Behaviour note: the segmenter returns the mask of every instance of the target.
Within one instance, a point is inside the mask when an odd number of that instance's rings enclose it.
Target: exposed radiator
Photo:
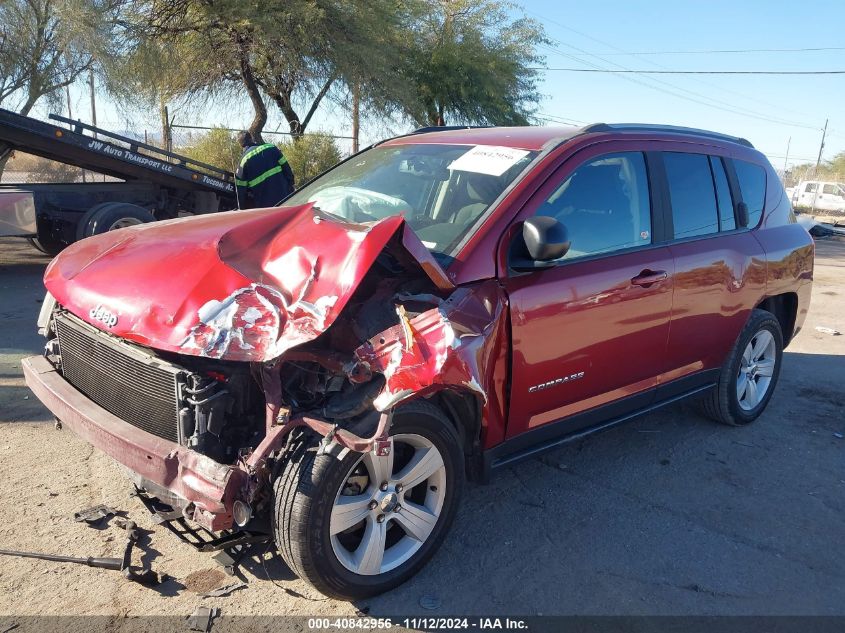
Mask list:
[[[179,442],[180,385],[184,382],[184,371],[106,334],[65,313],[56,315],[56,326],[62,363],[62,372],[66,380],[97,404],[131,425],[170,441]]]

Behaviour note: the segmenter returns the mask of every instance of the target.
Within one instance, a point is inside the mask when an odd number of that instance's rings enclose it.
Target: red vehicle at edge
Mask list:
[[[129,468],[133,481],[154,509],[166,504],[210,532],[233,531],[213,544],[268,532],[292,570],[328,595],[355,599],[385,591],[411,577],[439,547],[455,513],[465,477],[484,480],[497,468],[685,397],[699,396],[709,417],[731,425],[749,424],[764,410],[777,382],[783,349],[800,329],[807,311],[812,281],[813,242],[796,221],[778,178],[764,156],[744,140],[699,130],[659,126],[598,124],[584,128],[491,128],[426,131],[392,139],[352,157],[295,193],[282,208],[226,213],[122,229],[74,243],[51,263],[44,278],[49,294],[38,323],[48,340],[44,355],[24,360],[27,383],[48,408],[75,432]]]

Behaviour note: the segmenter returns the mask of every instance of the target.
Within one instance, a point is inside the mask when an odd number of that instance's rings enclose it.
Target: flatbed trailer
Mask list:
[[[0,109],[0,158],[16,150],[119,179],[112,182],[0,184],[0,213],[5,221],[0,222],[0,234],[28,237],[38,249],[54,255],[70,243],[93,234],[144,222],[229,210],[238,208],[233,173],[125,136],[56,115],[49,115],[54,124]],[[16,212],[1,213],[5,207]]]

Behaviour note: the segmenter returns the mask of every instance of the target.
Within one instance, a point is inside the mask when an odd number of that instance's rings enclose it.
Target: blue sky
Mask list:
[[[541,21],[555,45],[541,49],[548,67],[702,70],[845,70],[845,50],[789,52],[636,55],[632,52],[844,47],[845,2],[807,0],[801,3],[711,0],[707,2],[604,0],[600,2],[556,2],[552,0],[524,0],[520,3],[528,16]],[[547,71],[542,72],[540,112],[552,118],[576,122],[651,122],[700,127],[743,136],[768,155],[776,168],[781,169],[790,137],[789,163],[815,161],[825,119],[830,119],[824,158],[845,149],[845,75],[813,76],[729,76],[625,75]],[[243,127],[251,119],[249,103],[231,103],[177,115],[177,123]],[[98,123],[111,129],[157,130],[157,112],[123,114],[101,97]],[[316,117],[311,127],[342,135],[350,133],[348,115],[339,107],[328,107]],[[368,142],[406,130],[404,125],[364,120],[361,141]],[[89,112],[86,91],[80,86],[71,93],[74,116],[87,120]],[[267,129],[287,129],[273,109]],[[345,150],[349,142],[340,141]]]
[[[695,70],[845,70],[845,51],[631,55],[636,52],[844,47],[845,3],[812,0],[801,3],[748,0],[694,2],[655,0],[647,2],[614,1],[561,3],[547,0],[527,0],[522,4],[528,15],[542,22],[556,43],[553,50],[543,49],[548,67],[590,67],[581,61],[604,68]],[[743,136],[768,155],[777,168],[782,167],[787,145],[791,136],[790,156],[800,160],[816,160],[825,118],[831,119],[824,155],[828,157],[845,148],[845,75],[813,76],[733,76],[621,75],[546,71],[543,92],[551,97],[541,105],[541,111],[551,115],[589,121],[642,121],[701,127]]]

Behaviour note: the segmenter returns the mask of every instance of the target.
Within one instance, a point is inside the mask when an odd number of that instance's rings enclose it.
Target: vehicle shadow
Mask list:
[[[41,353],[44,342],[36,330],[37,318],[45,292],[42,282],[45,266],[51,259],[39,253],[24,240],[13,238],[0,238],[0,422],[50,422],[54,419],[25,386],[20,362],[23,357]]]
[[[845,583],[841,582],[845,559],[840,536],[845,500],[841,463],[845,428],[845,397],[840,382],[845,373],[845,356],[786,353],[779,385],[768,408],[756,423],[743,427],[725,427],[702,417],[694,403],[676,405],[499,472],[488,486],[468,485],[458,517],[440,552],[413,580],[387,594],[355,604],[372,615],[659,614],[845,613]]]

